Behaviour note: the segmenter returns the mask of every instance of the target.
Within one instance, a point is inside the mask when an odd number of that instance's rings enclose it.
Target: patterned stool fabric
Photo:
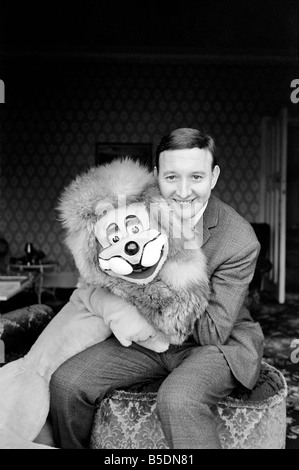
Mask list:
[[[229,396],[213,408],[222,447],[230,449],[285,449],[286,429],[286,406],[287,386],[283,375],[276,369],[263,361],[259,380],[252,391],[242,391]],[[158,417],[156,407],[157,392],[136,392],[117,390],[110,395],[101,402],[96,413],[92,433],[90,447],[94,449],[165,449],[169,448]]]

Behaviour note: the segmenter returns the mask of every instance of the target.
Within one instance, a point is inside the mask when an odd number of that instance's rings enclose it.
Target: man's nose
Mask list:
[[[181,180],[177,187],[177,195],[180,196],[181,199],[185,199],[186,198],[192,193],[192,189],[190,184],[185,180]]]

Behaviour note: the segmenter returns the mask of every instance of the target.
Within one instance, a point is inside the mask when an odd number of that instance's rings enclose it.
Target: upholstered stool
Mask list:
[[[263,361],[259,380],[251,392],[244,389],[229,396],[213,408],[221,443],[223,448],[236,449],[285,449],[286,429],[286,406],[287,386],[283,375],[275,368]],[[169,448],[158,417],[156,407],[157,392],[136,392],[117,390],[102,401],[97,409],[91,437],[90,447],[94,449],[102,448],[107,449],[156,449]]]

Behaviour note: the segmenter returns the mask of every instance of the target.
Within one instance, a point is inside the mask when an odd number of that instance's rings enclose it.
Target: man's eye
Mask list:
[[[193,179],[196,180],[201,180],[202,178],[202,176],[200,175],[193,175]]]
[[[176,177],[175,175],[170,175],[165,178],[170,181],[174,181]]]

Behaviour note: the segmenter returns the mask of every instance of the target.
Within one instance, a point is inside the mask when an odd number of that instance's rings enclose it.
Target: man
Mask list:
[[[56,445],[63,448],[88,448],[96,400],[102,400],[107,393],[114,389],[164,378],[158,393],[157,408],[164,432],[171,448],[221,448],[213,416],[209,408],[227,395],[239,384],[252,389],[258,378],[263,350],[263,335],[259,325],[253,321],[244,303],[249,284],[252,279],[259,250],[259,244],[249,223],[228,206],[211,194],[221,171],[215,160],[215,146],[212,138],[195,129],[178,129],[163,137],[157,149],[156,172],[161,193],[190,233],[193,228],[202,236],[201,245],[206,258],[211,287],[211,299],[204,315],[197,321],[194,333],[180,346],[171,346],[165,353],[156,353],[135,343],[126,349],[113,336],[68,360],[53,374],[51,384],[51,417]]]

